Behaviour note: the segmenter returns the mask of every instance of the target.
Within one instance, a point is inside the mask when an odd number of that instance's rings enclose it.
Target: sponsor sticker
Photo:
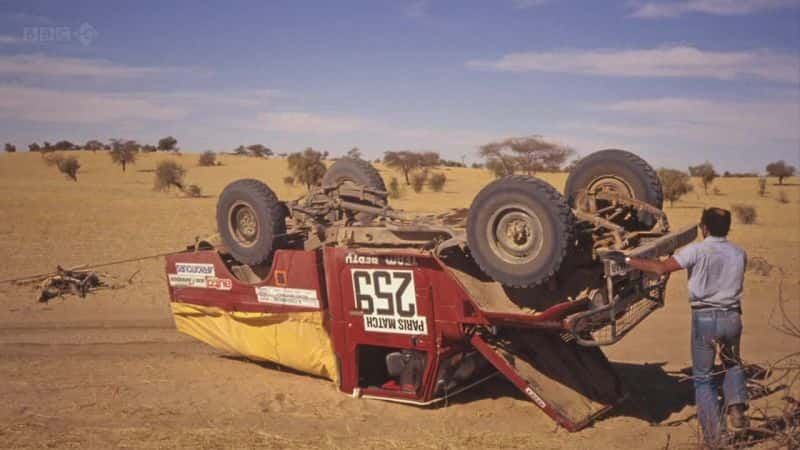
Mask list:
[[[355,253],[347,253],[345,257],[345,263],[348,264],[376,265],[380,263],[377,255],[359,255]]]
[[[540,408],[544,408],[547,406],[546,404],[540,396],[536,394],[530,386],[525,387],[525,392]]]
[[[232,290],[232,279],[212,277],[206,277],[206,287],[210,289],[225,290]]]
[[[205,276],[190,275],[174,274],[169,274],[168,277],[170,286],[177,287],[184,287],[205,288],[207,287],[206,280]]]
[[[355,298],[355,307],[363,312],[364,328],[367,331],[398,334],[423,335],[428,334],[426,317],[419,315],[414,282],[413,271],[407,270],[360,269],[351,271]]]
[[[193,275],[206,277],[207,276],[215,276],[214,264],[194,263],[176,263],[176,273],[179,275]]]
[[[313,308],[319,308],[320,306],[316,290],[266,286],[255,288],[258,302],[262,303]]]
[[[224,290],[231,290],[233,286],[232,280],[227,278],[218,278],[214,276],[214,267],[210,264],[200,264],[178,263],[176,267],[177,274],[168,274],[168,279],[170,286],[177,287],[185,287]]]
[[[402,267],[414,267],[418,265],[415,257],[407,255],[361,255],[351,252],[346,254],[345,259],[345,264],[368,265],[384,265]]]

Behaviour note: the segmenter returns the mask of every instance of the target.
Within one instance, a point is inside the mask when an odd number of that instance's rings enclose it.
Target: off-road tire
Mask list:
[[[570,172],[566,182],[565,193],[570,205],[574,207],[577,195],[587,189],[596,180],[603,177],[616,177],[625,181],[632,191],[633,197],[661,209],[663,204],[663,194],[661,182],[655,170],[644,160],[638,156],[628,151],[615,149],[608,149],[593,153],[580,160]]]
[[[285,220],[288,213],[285,204],[281,203],[271,189],[261,181],[252,179],[241,179],[233,182],[224,188],[217,202],[217,225],[221,238],[233,257],[239,262],[250,265],[256,265],[270,260],[273,254],[275,238],[286,233],[286,225]],[[234,223],[239,216],[248,223],[255,223],[255,233],[247,233],[239,229],[240,222]]]
[[[322,180],[322,186],[335,185],[344,181],[348,181],[368,187],[375,190],[386,192],[386,187],[383,179],[375,167],[367,161],[355,158],[344,157],[336,161],[326,172]],[[370,206],[385,207],[388,203],[387,197],[383,196],[377,203],[373,202],[368,202],[357,199],[347,198],[348,201],[359,203]],[[355,214],[356,220],[363,223],[370,223],[376,215],[360,212]]]
[[[471,204],[467,222],[467,240],[472,257],[484,272],[493,279],[509,287],[531,287],[542,283],[554,275],[564,260],[573,240],[574,216],[564,197],[549,184],[537,178],[526,176],[509,176],[492,182],[481,190]],[[510,254],[500,239],[502,224],[513,214],[516,218],[534,215],[536,219],[525,223],[524,227],[533,226],[534,231],[530,233],[535,242],[529,256],[519,257]]]

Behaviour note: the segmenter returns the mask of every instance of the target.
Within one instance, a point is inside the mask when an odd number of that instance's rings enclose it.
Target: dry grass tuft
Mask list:
[[[447,176],[443,173],[439,172],[432,175],[429,182],[431,189],[435,192],[441,192],[443,189],[447,181]]]
[[[402,195],[400,184],[397,177],[392,177],[389,183],[388,188],[388,194],[391,199],[399,199]]]
[[[762,276],[768,277],[774,266],[768,262],[765,258],[761,257],[752,257],[747,262],[747,270],[755,273]]]
[[[217,164],[216,153],[210,150],[209,150],[202,153],[198,158],[198,166],[216,166]]]
[[[168,160],[159,162],[155,171],[155,178],[154,189],[160,191],[166,191],[173,187],[183,190],[184,186],[184,177],[187,171],[180,164],[172,160]]]
[[[77,158],[73,156],[69,156],[64,158],[59,159],[56,164],[57,164],[58,170],[72,180],[77,182],[77,174],[81,166]]]
[[[760,197],[764,197],[766,195],[766,191],[767,181],[766,177],[760,177],[758,180],[758,194]]]
[[[411,184],[413,191],[417,193],[421,193],[428,178],[429,172],[427,169],[421,171],[414,173],[411,178]]]
[[[745,224],[752,224],[756,223],[757,215],[757,211],[755,207],[751,205],[739,204],[731,205],[734,214],[739,222]]]
[[[202,188],[196,184],[192,184],[187,186],[182,190],[187,197],[196,198],[202,197]]]

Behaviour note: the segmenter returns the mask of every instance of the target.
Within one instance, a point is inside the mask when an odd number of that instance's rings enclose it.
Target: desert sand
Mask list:
[[[680,382],[680,370],[690,366],[689,329],[690,312],[686,297],[686,275],[676,274],[669,285],[667,305],[606,352],[626,382],[633,400],[583,431],[571,434],[561,429],[505,381],[498,378],[439,407],[423,408],[353,398],[337,392],[331,382],[227,355],[175,332],[169,311],[163,259],[155,258],[103,268],[122,289],[98,291],[83,299],[73,296],[37,304],[38,291],[30,285],[0,283],[0,448],[250,448],[308,448],[312,447],[423,448],[694,448],[698,429],[694,414],[692,382]],[[38,154],[0,154],[0,280],[51,271],[58,265],[66,267],[179,250],[200,236],[215,232],[215,198],[227,183],[250,176],[265,181],[284,199],[302,196],[303,187],[285,187],[286,161],[221,156],[222,167],[197,167],[197,155],[145,154],[124,172],[103,152],[75,152],[82,166],[75,183],[44,164]],[[766,197],[758,197],[756,178],[721,178],[713,182],[720,194],[704,194],[701,186],[666,210],[674,227],[696,222],[703,207],[745,203],[757,207],[758,223],[750,225],[735,223],[730,237],[753,257],[765,258],[774,268],[767,277],[749,271],[745,289],[743,355],[747,362],[765,364],[799,348],[800,344],[772,328],[771,316],[781,283],[789,314],[800,319],[800,180],[791,177],[780,187],[770,178]],[[393,207],[416,212],[441,211],[451,207],[468,207],[473,196],[493,178],[484,170],[442,168],[449,180],[444,192],[415,194],[409,187]],[[186,198],[175,192],[154,192],[152,171],[159,160],[174,158],[188,169],[187,182],[201,185],[205,198]],[[541,174],[543,178],[561,190],[566,174]],[[385,179],[402,176],[380,167]],[[780,190],[789,197],[786,205],[777,201]],[[778,401],[772,396],[757,402]]]

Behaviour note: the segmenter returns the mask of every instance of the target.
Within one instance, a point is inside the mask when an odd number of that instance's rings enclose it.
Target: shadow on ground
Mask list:
[[[633,364],[627,363],[611,363],[619,375],[629,395],[629,400],[619,407],[612,416],[619,416],[634,417],[654,424],[663,422],[673,414],[680,411],[689,405],[694,405],[694,391],[692,380],[687,380],[681,372],[675,373],[664,370],[665,362],[657,363]]]

